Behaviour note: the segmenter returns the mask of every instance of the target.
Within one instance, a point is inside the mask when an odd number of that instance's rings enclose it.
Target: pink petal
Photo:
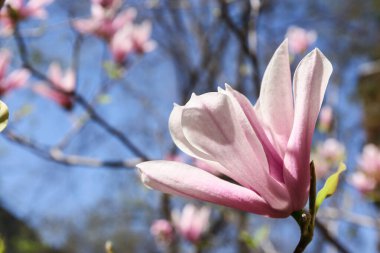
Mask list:
[[[315,125],[322,102],[328,81],[332,71],[332,65],[324,55],[316,48],[302,60],[295,71],[294,80],[294,105],[295,109],[293,127],[286,151],[285,160],[285,165],[286,169],[284,172],[285,181],[291,193],[294,210],[299,210],[304,207],[307,200],[310,180],[310,172],[309,167],[311,143]]]
[[[4,78],[6,74],[7,69],[10,62],[11,54],[9,50],[5,49],[1,49],[0,54],[0,79]]]
[[[37,85],[33,87],[33,90],[41,95],[46,97],[54,101],[60,105],[67,109],[71,109],[73,103],[71,97],[67,95],[57,91],[45,85]]]
[[[80,33],[87,34],[93,33],[99,26],[99,22],[97,20],[91,19],[78,19],[80,20],[75,20],[73,21],[73,25]]]
[[[228,95],[213,92],[215,93],[207,93],[200,96],[193,96],[183,110],[182,117],[182,126],[184,135],[190,144],[197,149],[210,156],[210,160],[217,161],[230,172],[227,175],[242,185],[257,192],[261,196],[275,209],[282,210],[289,208],[289,197],[285,186],[270,176],[267,159],[262,146],[245,115],[238,103],[234,103]]]
[[[62,73],[61,68],[58,63],[54,62],[51,64],[50,65],[48,71],[49,77],[54,84],[57,88],[61,88],[60,82],[61,84],[62,80]]]
[[[74,91],[75,89],[76,84],[75,75],[74,71],[72,69],[68,69],[65,74],[61,82],[62,82],[62,86],[61,87],[64,91],[69,92],[69,93]]]
[[[230,183],[200,169],[186,164],[169,161],[150,161],[136,165],[140,172],[142,181],[148,186],[166,193],[178,195],[184,197],[196,198],[197,199],[238,209],[245,211],[272,217],[287,217],[289,213],[277,211],[271,208],[258,194],[253,191],[235,184]]]
[[[135,17],[136,17],[137,13],[136,9],[132,8],[128,8],[117,15],[113,21],[113,26],[116,31],[125,25],[132,22]]]
[[[14,89],[19,88],[25,85],[28,78],[29,78],[30,74],[30,72],[24,69],[18,69],[20,70],[15,70],[9,74],[9,75],[6,82],[7,84],[7,89],[10,90]]]
[[[235,103],[239,104],[248,120],[252,128],[260,141],[260,142],[264,149],[267,161],[268,161],[270,174],[280,182],[284,184],[283,171],[283,160],[280,156],[278,152],[272,144],[262,126],[262,124],[259,120],[254,109],[253,108],[249,100],[242,94],[234,90],[228,85],[226,83],[226,94],[230,97],[232,101],[236,101]]]
[[[294,114],[292,94],[291,76],[289,64],[288,43],[286,39],[279,47],[274,54],[264,74],[259,98],[255,106],[256,113],[271,142],[275,147],[282,159],[284,157],[287,144],[292,128]]]
[[[185,153],[192,157],[203,161],[207,163],[212,169],[230,177],[233,176],[226,169],[217,162],[211,160],[210,156],[192,146],[188,141],[185,136],[183,132],[182,125],[182,115],[184,106],[175,105],[170,115],[169,120],[169,130],[172,138],[177,147]]]

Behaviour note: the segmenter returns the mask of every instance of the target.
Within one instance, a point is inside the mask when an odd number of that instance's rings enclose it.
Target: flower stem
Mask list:
[[[292,213],[292,217],[295,219],[299,226],[301,231],[300,235],[300,239],[298,244],[293,253],[300,253],[304,251],[313,238],[314,228],[315,224],[316,208],[315,201],[316,203],[316,180],[314,163],[311,161],[310,168],[310,180],[309,203],[309,210],[303,210],[297,211]]]

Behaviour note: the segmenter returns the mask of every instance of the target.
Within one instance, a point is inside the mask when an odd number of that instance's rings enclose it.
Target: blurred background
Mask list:
[[[176,149],[169,135],[167,122],[174,103],[184,105],[193,92],[197,94],[213,91],[227,83],[246,95],[254,103],[258,97],[261,79],[272,54],[286,36],[289,41],[292,73],[303,56],[317,46],[332,63],[334,68],[314,135],[312,157],[316,165],[319,189],[341,161],[346,163],[348,170],[343,176],[337,193],[320,208],[314,241],[305,252],[378,252],[380,248],[380,46],[380,0],[361,1],[347,0],[328,1],[266,0],[177,0],[111,1],[37,0],[23,1],[11,0],[6,2],[0,13],[0,97],[8,106],[11,114],[9,125],[0,137],[0,233],[8,252],[224,252],[292,252],[299,238],[298,226],[293,219],[272,219],[177,197],[170,197],[144,187],[134,166],[141,160],[166,159],[197,163]],[[189,224],[200,223],[196,235],[188,236]]]

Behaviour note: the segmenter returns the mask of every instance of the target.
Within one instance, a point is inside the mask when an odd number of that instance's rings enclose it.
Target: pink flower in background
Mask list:
[[[365,194],[367,194],[375,190],[377,183],[377,181],[373,178],[369,176],[362,172],[358,171],[358,172],[353,173],[349,179],[348,178],[349,183],[353,185],[356,188],[362,193]]]
[[[169,221],[168,221],[164,219],[157,219],[159,220],[155,220],[151,226],[150,231],[153,236],[157,242],[158,243],[166,245],[170,243],[173,239],[174,235],[174,231],[172,226]]]
[[[332,129],[333,121],[333,110],[331,106],[326,105],[322,107],[321,110],[319,118],[319,122],[318,127],[321,132],[328,132]]]
[[[4,32],[7,33],[11,32],[13,29],[15,24],[18,22],[26,19],[32,17],[40,19],[44,19],[47,17],[47,13],[45,9],[45,6],[53,2],[53,0],[28,0],[26,4],[24,0],[6,0],[4,6],[0,13],[0,20],[2,21],[4,28]]]
[[[10,62],[11,57],[11,53],[7,50],[3,48],[0,52],[0,96],[2,96],[10,92],[15,89],[25,86],[26,82],[30,75],[29,71],[22,69],[15,70],[8,74],[7,73],[8,66]]]
[[[136,53],[141,54],[151,51],[155,48],[155,41],[150,40],[151,30],[151,22],[146,21],[141,24],[137,25],[130,23],[126,25],[120,30],[116,32],[112,38],[110,43],[110,47],[113,57],[117,63],[121,64],[125,62],[126,58],[132,53]]]
[[[184,152],[197,159],[204,160],[218,172],[234,180],[236,184],[224,180],[202,169],[182,163],[170,161],[151,161],[137,164],[142,180],[146,185],[170,194],[193,198],[272,217],[287,217],[294,211],[301,210],[307,201],[309,192],[310,172],[309,168],[311,143],[315,125],[332,68],[331,64],[318,49],[312,51],[301,61],[294,74],[294,86],[292,90],[287,41],[285,41],[275,52],[264,74],[260,96],[255,106],[252,106],[248,99],[227,85],[225,90],[207,93],[199,96],[193,95],[184,107],[175,105],[169,120],[169,129],[174,142]]]
[[[101,5],[92,4],[91,9],[92,16],[88,19],[79,19],[73,22],[74,27],[80,32],[86,34],[93,34],[102,38],[108,41],[112,40],[111,39],[119,29],[122,29],[122,27],[130,25],[134,19],[137,13],[135,9],[131,8],[125,10],[117,14],[115,12],[104,9]]]
[[[137,53],[141,54],[152,51],[155,48],[156,44],[154,41],[150,40],[150,38],[152,30],[152,26],[151,22],[147,21],[144,21],[144,22],[138,25],[134,25],[132,32],[131,37],[132,42],[134,51]]]
[[[366,194],[375,190],[380,181],[380,149],[373,144],[367,144],[363,149],[362,154],[358,160],[358,171],[353,174],[349,179],[349,182],[358,189],[362,193]]]
[[[62,71],[60,67],[57,63],[52,63],[49,68],[48,75],[54,86],[54,87],[47,86],[46,84],[40,84],[35,86],[34,89],[36,92],[54,101],[59,104],[63,107],[67,109],[71,109],[73,104],[72,95],[75,89],[75,74],[71,69],[67,70],[65,74],[62,74]]]
[[[287,31],[287,32],[285,36],[289,41],[289,49],[291,54],[301,54],[307,50],[310,46],[312,44],[316,41],[317,37],[317,33],[315,31],[311,30],[306,30],[300,27],[294,26],[290,26]]]
[[[333,138],[329,138],[323,142],[318,144],[315,151],[312,154],[312,159],[315,163],[316,173],[317,178],[319,179],[325,176],[333,167],[337,167],[345,158],[346,150],[344,145],[337,140]]]
[[[92,3],[95,4],[99,5],[106,9],[116,9],[118,8],[122,5],[122,1],[120,0],[92,0]]]
[[[126,25],[121,29],[115,33],[110,42],[110,50],[114,59],[117,63],[122,64],[125,62],[128,55],[132,53],[133,49],[133,43],[131,37],[132,32],[133,28],[133,24],[131,23],[127,25]]]
[[[193,243],[198,242],[203,234],[208,230],[209,226],[209,222],[211,210],[207,207],[198,208],[191,204],[187,204],[184,208],[181,213],[175,210],[172,214],[172,217],[175,227],[179,234],[187,240]]]
[[[369,174],[377,175],[376,176],[380,181],[380,149],[376,146],[373,144],[368,144],[364,146],[362,155],[359,159],[358,164],[360,169]]]

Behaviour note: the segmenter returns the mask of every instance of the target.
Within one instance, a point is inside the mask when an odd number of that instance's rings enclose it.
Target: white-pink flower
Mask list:
[[[174,231],[172,226],[169,221],[168,221],[164,219],[158,219],[153,222],[151,226],[150,231],[153,236],[157,242],[157,243],[161,243],[166,245],[170,243],[173,240],[174,236]]]
[[[234,184],[199,168],[185,164],[171,161],[149,161],[137,165],[143,182],[149,186],[167,193],[186,197],[190,197],[258,214],[274,217],[288,217],[292,212],[301,210],[307,202],[310,183],[310,153],[313,133],[328,81],[332,71],[332,65],[319,50],[315,49],[302,60],[295,71],[293,91],[289,63],[288,45],[286,40],[275,52],[264,74],[260,96],[254,107],[246,97],[226,85],[226,89],[208,93],[198,96],[194,95],[184,106],[175,105],[169,120],[169,129],[174,142],[181,150],[194,158],[204,160],[221,174],[234,180]]]
[[[373,144],[368,144],[364,146],[362,155],[360,157],[358,161],[359,168],[363,171],[374,176],[377,175],[377,177],[380,181],[380,149],[376,146]]]
[[[175,227],[179,234],[187,240],[193,243],[197,243],[201,238],[202,235],[208,230],[210,222],[209,221],[211,212],[210,208],[204,206],[199,208],[191,204],[186,204],[181,213],[177,211],[173,211],[172,216],[173,222]]]
[[[150,21],[145,21],[142,23],[134,26],[132,31],[131,38],[133,44],[133,48],[135,52],[141,54],[152,51],[155,47],[156,45],[155,41],[151,40],[150,39],[151,34],[152,30],[152,25]]]
[[[156,45],[154,41],[150,40],[151,30],[151,23],[148,21],[144,21],[142,24],[138,25],[130,23],[125,25],[124,27],[115,33],[111,40],[110,45],[110,49],[114,59],[117,63],[121,64],[125,62],[127,58],[131,53],[135,53],[142,54],[150,51],[154,49]]]
[[[102,38],[109,42],[118,30],[132,22],[137,14],[135,9],[133,8],[126,9],[119,13],[105,9],[101,6],[96,4],[91,5],[91,10],[92,16],[88,19],[80,19],[73,21],[74,27],[80,32],[86,34],[92,34]]]
[[[120,0],[92,0],[92,3],[95,4],[99,5],[106,9],[111,9],[115,10],[119,8],[122,4],[122,1]]]
[[[15,89],[25,86],[28,79],[30,75],[29,71],[28,71],[24,69],[18,69],[13,71],[9,73],[7,73],[8,67],[12,56],[11,55],[10,51],[6,49],[2,49],[0,52],[0,96],[2,96],[6,94]]]
[[[316,173],[317,178],[321,178],[327,174],[333,167],[337,167],[345,158],[345,152],[346,150],[344,145],[337,140],[333,138],[329,138],[321,143],[318,143],[314,153],[312,153],[312,159],[315,163]]]
[[[73,70],[69,69],[63,74],[60,66],[56,63],[52,63],[49,68],[48,72],[48,76],[53,85],[53,88],[45,84],[39,84],[34,87],[34,90],[38,93],[54,101],[63,107],[67,109],[71,109],[73,102],[72,93],[74,92],[76,83],[75,76]]]
[[[360,171],[353,173],[350,178],[349,176],[348,182],[361,192],[361,193],[366,194],[371,192],[375,189],[378,182],[375,179],[368,175]]]
[[[0,13],[0,19],[3,25],[3,29],[5,33],[9,33],[9,32],[13,31],[14,26],[16,23],[26,19],[32,17],[40,19],[44,19],[47,17],[47,13],[45,9],[46,5],[48,5],[54,1],[52,0],[29,0],[26,4],[24,0],[6,0],[2,9]]]
[[[294,26],[290,26],[287,31],[285,37],[288,38],[289,42],[289,49],[291,54],[301,54],[307,50],[310,46],[312,44],[316,41],[317,37],[317,33],[313,30],[306,30],[300,27]]]
[[[374,191],[378,185],[380,181],[380,149],[373,144],[368,144],[363,148],[363,152],[358,160],[358,170],[349,178],[349,182],[354,186],[360,191],[365,194]]]

